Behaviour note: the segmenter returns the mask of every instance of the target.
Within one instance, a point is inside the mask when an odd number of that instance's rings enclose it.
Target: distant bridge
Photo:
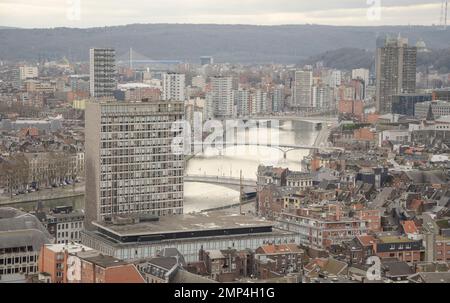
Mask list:
[[[157,65],[177,65],[183,63],[183,61],[179,60],[173,60],[165,59],[157,60],[149,58],[148,57],[137,52],[131,48],[126,53],[119,56],[117,62],[124,65],[128,65],[131,69],[132,68],[136,65],[140,64]]]
[[[268,120],[289,121],[299,121],[313,123],[317,124],[320,123],[338,123],[338,117],[334,116],[312,116],[290,115],[280,115],[278,116],[255,116],[241,117],[237,119],[240,120],[250,120],[248,121],[257,120]],[[228,119],[222,119],[222,121],[226,120]]]
[[[263,143],[259,144],[260,143],[245,142],[241,143],[237,142],[221,142],[223,143],[218,142],[218,145],[207,144],[203,142],[204,143],[195,143],[190,146],[193,147],[201,146],[203,151],[205,146],[207,149],[208,147],[215,148],[219,149],[219,153],[222,153],[223,149],[233,147],[247,146],[264,147],[276,149],[282,152],[285,160],[288,152],[296,150],[327,150],[332,151],[334,150],[339,151],[343,151],[343,148],[329,146],[323,145],[324,146],[308,145],[272,145]]]
[[[187,182],[192,182],[205,183],[223,185],[240,186],[240,178],[232,177],[217,176],[207,175],[185,175],[184,177],[184,181]],[[246,187],[256,188],[257,182],[256,180],[248,179],[242,179],[242,185]]]

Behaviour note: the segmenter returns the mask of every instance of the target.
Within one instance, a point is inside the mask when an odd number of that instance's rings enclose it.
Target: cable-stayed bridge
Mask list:
[[[160,59],[152,59],[138,52],[131,47],[127,52],[117,56],[117,61],[119,65],[126,66],[133,68],[144,66],[149,66],[164,67],[176,65],[183,63],[184,62],[180,60]]]

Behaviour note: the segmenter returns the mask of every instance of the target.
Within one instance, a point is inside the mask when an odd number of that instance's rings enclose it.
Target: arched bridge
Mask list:
[[[184,177],[184,181],[187,182],[193,182],[206,183],[223,185],[240,186],[241,182],[240,178],[232,177],[219,176],[205,175],[185,175]],[[256,188],[256,180],[248,179],[242,179],[242,185],[246,187]]]
[[[216,142],[217,145],[211,145],[213,144],[202,142],[204,143],[194,143],[190,146],[193,147],[195,151],[199,150],[200,146],[202,151],[209,147],[218,149],[220,154],[226,148],[232,147],[247,146],[251,146],[264,147],[276,149],[282,152],[285,160],[288,152],[296,150],[330,150],[330,151],[334,150],[343,151],[343,149],[336,147],[328,146],[328,144],[310,145],[288,145],[284,144],[280,145],[274,145],[262,143],[242,142],[243,143],[237,142]]]

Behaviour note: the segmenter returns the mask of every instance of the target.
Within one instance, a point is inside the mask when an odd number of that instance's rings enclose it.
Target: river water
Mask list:
[[[201,175],[231,177],[238,178],[242,169],[243,178],[256,180],[257,167],[261,164],[288,167],[292,170],[300,170],[300,163],[304,156],[308,155],[309,150],[294,150],[287,153],[286,160],[282,151],[271,147],[259,146],[231,146],[219,151],[213,148],[209,148],[188,161],[185,174],[192,175]],[[184,212],[187,213],[239,203],[239,190],[218,185],[192,182],[185,182],[185,193]],[[272,129],[261,137],[256,129],[245,132],[245,138],[250,138],[250,142],[257,140],[261,145],[276,138],[280,145],[313,145],[318,133],[312,123],[297,121],[281,121],[277,130]],[[84,196],[45,201],[43,205],[47,208],[64,205],[70,205],[77,209],[84,208]],[[30,202],[10,206],[30,211],[36,207],[36,202]],[[265,136],[268,132],[271,136]]]

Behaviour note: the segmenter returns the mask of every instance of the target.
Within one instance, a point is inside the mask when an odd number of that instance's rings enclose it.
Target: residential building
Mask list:
[[[231,117],[233,114],[233,95],[232,91],[233,85],[233,78],[231,77],[216,76],[211,78],[211,100],[213,111],[215,117]]]
[[[334,204],[330,204],[325,206],[316,206],[304,207],[297,209],[295,213],[282,213],[276,221],[278,222],[277,227],[286,230],[298,233],[301,239],[299,243],[315,249],[322,250],[330,248],[333,244],[340,244],[344,241],[350,240],[357,236],[368,233],[368,221],[362,220],[354,217],[350,217],[347,212],[343,210],[341,206]]]
[[[112,97],[115,89],[116,89],[116,71],[115,54],[115,50],[111,48],[91,48],[90,51],[90,94],[92,98],[97,98]]]
[[[47,283],[71,283],[81,279],[80,273],[75,269],[76,264],[73,256],[80,252],[95,252],[90,248],[79,244],[71,243],[67,243],[63,244],[44,244],[40,250],[39,261],[39,273],[43,275],[47,276]]]
[[[293,95],[292,101],[290,105],[292,108],[301,109],[307,109],[313,107],[312,100],[313,74],[312,70],[307,69],[295,71],[294,76],[293,92],[292,97]]]
[[[53,209],[48,213],[44,212],[36,212],[35,214],[40,220],[47,229],[50,234],[55,238],[55,244],[74,243],[81,243],[81,232],[84,228],[84,220],[85,222],[84,210],[75,210],[70,206],[63,206],[61,207],[57,207]]]
[[[376,255],[382,259],[392,258],[396,258],[400,261],[411,262],[417,262],[422,260],[422,255],[424,251],[422,240],[412,240],[405,236],[393,235],[383,235],[377,237],[378,241],[375,243],[375,247]]]
[[[358,80],[357,79],[364,81],[363,82],[363,84],[366,90],[369,85],[369,79],[370,73],[368,69],[360,68],[358,69],[353,69],[352,72],[352,79]]]
[[[415,93],[416,85],[416,62],[417,48],[412,46],[408,46],[408,40],[400,37],[396,39],[390,38],[386,38],[384,46],[377,49],[376,60],[376,109],[381,114],[392,113],[392,96],[404,93]]]
[[[260,279],[266,279],[283,276],[288,274],[301,272],[306,255],[305,251],[296,244],[268,244],[258,247],[255,251],[255,275]]]
[[[162,75],[162,100],[183,101],[185,100],[185,75],[176,73],[166,73]]]

